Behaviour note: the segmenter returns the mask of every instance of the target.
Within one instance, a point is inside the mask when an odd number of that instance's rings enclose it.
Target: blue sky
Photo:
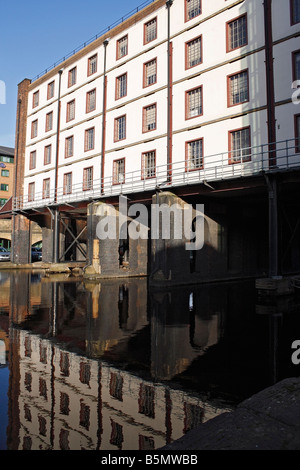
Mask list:
[[[145,4],[145,0],[115,0],[111,2],[104,0],[55,0],[48,2],[37,0],[15,0],[7,1],[1,0],[0,5],[0,146],[14,147],[15,143],[16,110],[17,102],[17,85],[25,78],[32,79],[66,55],[139,6]],[[1,105],[1,86],[5,82],[6,96],[6,103]]]

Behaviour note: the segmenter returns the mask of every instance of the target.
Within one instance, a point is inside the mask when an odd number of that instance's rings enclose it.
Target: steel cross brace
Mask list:
[[[75,236],[68,226],[67,226],[63,220],[62,218],[61,221],[66,230],[69,232],[73,239],[73,241],[65,251],[61,257],[60,258],[60,262],[62,259],[75,243],[76,243],[79,249],[85,258],[87,255],[87,254],[83,248],[81,246],[78,241],[79,238],[82,234],[87,228],[87,226],[84,227],[76,237]]]

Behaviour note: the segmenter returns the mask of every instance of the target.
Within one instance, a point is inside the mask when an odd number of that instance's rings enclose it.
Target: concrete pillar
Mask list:
[[[186,283],[200,276],[201,266],[199,266],[199,260],[203,258],[202,251],[204,245],[205,247],[206,219],[205,214],[199,209],[203,206],[200,203],[194,207],[179,197],[170,192],[158,192],[153,198],[153,205],[151,215],[151,272],[150,279],[153,284],[162,282],[169,283]],[[159,230],[154,229],[156,215],[155,215],[156,210],[160,213]],[[192,233],[195,229],[196,218],[197,220],[197,238],[196,242]],[[197,244],[192,248],[189,247],[189,243]],[[190,216],[186,216],[189,210]]]
[[[16,264],[26,264],[31,262],[31,221],[27,218],[22,215],[17,214],[19,215],[15,215],[14,234],[13,238],[14,248],[12,252],[12,262]]]
[[[123,215],[120,215],[119,208],[102,202],[89,204],[87,213],[88,251],[88,261],[89,265],[85,270],[85,276],[102,277],[118,277],[143,276],[147,275],[148,253],[148,240],[142,239],[134,239],[129,236],[126,229],[120,233],[120,225],[124,228],[124,224],[129,226],[132,222],[132,219]],[[126,239],[123,235],[126,234]]]

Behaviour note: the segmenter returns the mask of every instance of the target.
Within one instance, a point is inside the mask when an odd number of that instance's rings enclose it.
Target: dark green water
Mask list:
[[[43,450],[52,449],[149,450],[159,448],[221,413],[234,408],[237,403],[266,387],[286,377],[299,376],[300,366],[291,362],[293,340],[300,339],[300,298],[284,298],[275,304],[266,306],[257,298],[254,281],[184,287],[160,291],[149,289],[146,279],[111,280],[95,283],[67,277],[47,277],[42,273],[4,272],[0,273],[0,344],[2,348],[0,376],[0,449],[24,449]]]

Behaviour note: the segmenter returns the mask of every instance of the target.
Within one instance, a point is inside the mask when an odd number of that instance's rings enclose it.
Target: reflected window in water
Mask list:
[[[46,424],[46,420],[43,416],[39,415],[38,414],[39,431],[39,433],[40,435],[45,437],[46,435],[47,429]]]
[[[110,395],[120,401],[124,400],[123,399],[122,395],[123,387],[123,379],[120,374],[115,373],[111,373],[110,376]]]
[[[30,358],[32,353],[31,346],[31,340],[30,336],[27,336],[25,339],[25,357],[26,357]]]
[[[40,396],[42,396],[46,401],[47,399],[47,385],[45,380],[41,378],[39,378],[39,390]]]
[[[60,449],[63,450],[70,450],[69,439],[69,431],[65,430],[66,429],[61,429],[59,436],[59,441]]]
[[[25,375],[25,382],[24,380],[25,387],[28,392],[31,392],[32,381],[32,377],[31,373],[26,372]]]
[[[69,415],[70,410],[69,406],[69,402],[70,402],[68,394],[63,392],[60,392],[60,413],[67,416],[68,415]]]
[[[155,405],[154,401],[155,393],[154,387],[142,383],[140,384],[139,403],[139,413],[143,414],[149,417],[154,418],[155,416]]]
[[[141,435],[139,435],[139,450],[155,450],[154,440],[152,437]]]
[[[202,423],[204,415],[204,408],[200,407],[197,405],[189,403],[184,403],[184,410],[185,414],[184,425],[184,433],[186,433],[191,430],[197,427]]]
[[[110,443],[115,446],[116,446],[120,449],[122,449],[122,444],[124,439],[123,436],[123,426],[116,422],[111,419],[111,434]]]
[[[84,362],[81,362],[80,365],[80,379],[81,383],[88,385],[89,385],[90,381],[90,365]]]
[[[61,352],[60,357],[60,368],[61,374],[65,376],[69,376],[69,366],[70,368],[69,359],[69,354],[64,352]]]
[[[80,423],[79,421],[80,426],[81,426],[87,430],[89,430],[90,424],[90,407],[87,405],[82,401],[81,400],[80,407]]]
[[[40,362],[44,364],[47,364],[47,347],[42,345],[41,343],[40,346]]]
[[[32,417],[30,408],[26,403],[24,406],[24,416],[26,421],[30,422],[32,421]]]
[[[25,436],[23,440],[23,450],[31,450],[32,446],[32,441],[31,437],[27,436]]]

